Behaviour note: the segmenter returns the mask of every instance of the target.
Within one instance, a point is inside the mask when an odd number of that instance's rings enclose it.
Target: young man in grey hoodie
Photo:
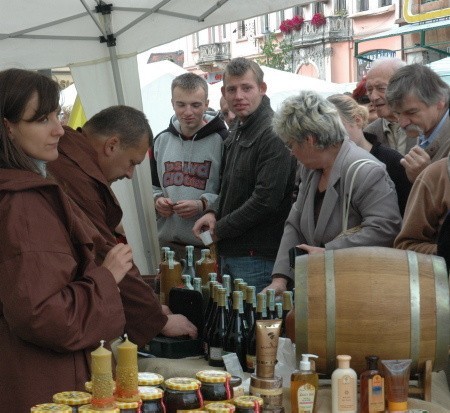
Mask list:
[[[180,255],[184,257],[184,247],[189,244],[201,248],[202,242],[192,234],[192,228],[196,220],[202,215],[203,211],[211,206],[218,196],[220,184],[219,180],[224,140],[228,133],[225,125],[217,112],[208,112],[208,85],[204,79],[192,73],[185,73],[175,78],[172,83],[172,103],[175,113],[172,117],[168,128],[156,136],[150,158],[159,239],[161,246],[169,246]]]

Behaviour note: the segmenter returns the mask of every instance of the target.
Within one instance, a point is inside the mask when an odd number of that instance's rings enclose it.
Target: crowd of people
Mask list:
[[[0,72],[0,219],[3,239],[0,245],[0,400],[11,411],[28,411],[32,405],[48,401],[54,393],[66,390],[82,390],[89,377],[89,354],[103,340],[110,341],[124,334],[141,347],[157,335],[197,337],[196,328],[188,319],[161,305],[152,288],[142,280],[128,244],[116,241],[123,213],[109,185],[119,179],[132,177],[135,168],[149,153],[160,246],[169,246],[181,255],[188,244],[201,249],[200,233],[209,230],[218,247],[221,271],[263,290],[271,287],[279,293],[294,286],[294,273],[289,260],[289,250],[295,247],[308,254],[319,254],[326,250],[364,246],[392,247],[442,255],[450,263],[449,207],[450,203],[449,157],[450,145],[449,88],[429,67],[390,59],[376,61],[353,95],[335,95],[325,98],[313,91],[304,91],[285,100],[275,114],[271,107],[263,72],[257,63],[244,58],[233,59],[225,68],[220,112],[209,109],[207,82],[191,72],[174,78],[171,91],[174,112],[167,129],[154,137],[144,113],[125,105],[103,109],[78,130],[60,126],[58,84],[44,75],[16,68]]]

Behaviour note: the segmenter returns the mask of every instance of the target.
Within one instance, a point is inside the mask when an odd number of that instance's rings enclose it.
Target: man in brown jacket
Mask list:
[[[59,141],[59,159],[48,164],[48,170],[59,182],[68,195],[75,201],[102,235],[107,242],[107,247],[101,253],[105,255],[116,243],[115,231],[122,219],[122,210],[109,184],[117,180],[125,178],[131,179],[136,165],[142,162],[149,147],[149,141],[154,137],[144,113],[127,106],[114,106],[103,110],[94,116],[78,131],[64,126],[65,133]],[[131,269],[118,286],[120,290],[126,318],[125,332],[138,346],[142,346],[160,333],[167,336],[188,335],[195,338],[197,334],[196,328],[185,316],[171,314],[167,307],[162,307],[152,289],[143,281],[136,266]]]

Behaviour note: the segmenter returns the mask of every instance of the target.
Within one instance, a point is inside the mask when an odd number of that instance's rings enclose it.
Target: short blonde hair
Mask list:
[[[302,91],[300,94],[287,98],[275,114],[272,123],[275,133],[285,142],[292,140],[302,143],[308,136],[312,136],[316,138],[316,146],[323,149],[337,144],[343,141],[347,135],[336,108],[333,104],[313,91]]]
[[[336,94],[326,98],[335,105],[342,119],[344,119],[347,123],[352,124],[356,124],[356,117],[359,116],[362,121],[360,126],[363,128],[367,126],[369,117],[369,112],[367,108],[357,103],[352,97],[342,94]]]

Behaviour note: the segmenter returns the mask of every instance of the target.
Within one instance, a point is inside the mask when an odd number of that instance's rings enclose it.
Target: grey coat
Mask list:
[[[366,151],[356,146],[353,142],[346,140],[342,144],[333,166],[316,226],[314,222],[314,200],[321,174],[321,170],[313,170],[303,167],[301,183],[297,200],[293,206],[286,221],[283,236],[277,256],[273,274],[280,274],[293,278],[293,272],[289,267],[288,249],[300,244],[322,247],[329,250],[360,246],[377,246],[392,247],[394,240],[400,229],[401,219],[394,185],[388,175],[384,166]],[[355,233],[335,238],[342,232],[344,194],[348,193],[349,183],[344,184],[346,172],[351,163],[359,159],[371,159],[377,162],[364,165],[357,174],[353,188],[351,205],[348,222],[348,229],[361,225],[361,230]]]

